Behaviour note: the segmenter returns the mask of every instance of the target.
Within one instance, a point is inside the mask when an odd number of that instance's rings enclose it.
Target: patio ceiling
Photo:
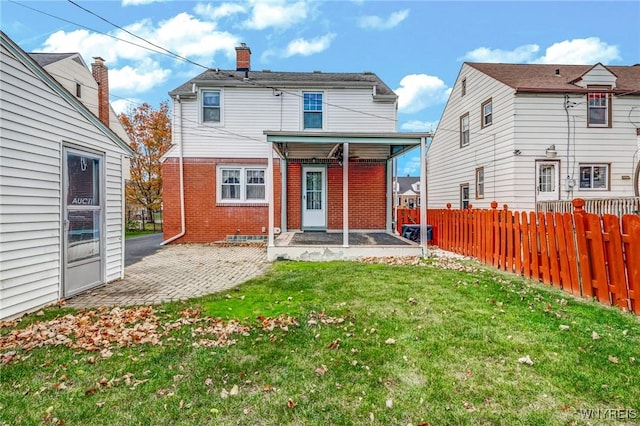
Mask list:
[[[268,142],[273,143],[274,148],[282,158],[290,159],[301,158],[329,159],[338,157],[343,143],[349,143],[349,157],[353,159],[364,159],[387,160],[401,155],[415,148],[420,146],[422,138],[432,138],[432,133],[400,133],[396,132],[384,133],[327,132],[298,132],[276,131],[264,131]]]

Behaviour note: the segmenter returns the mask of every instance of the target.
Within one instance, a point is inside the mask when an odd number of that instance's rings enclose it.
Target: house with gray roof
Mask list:
[[[424,149],[428,133],[397,133],[397,95],[373,72],[348,73],[256,71],[251,68],[251,49],[244,44],[236,48],[236,70],[209,69],[169,92],[173,102],[173,147],[163,158],[163,219],[165,242],[267,241],[269,257],[357,257],[370,250],[381,250],[392,231],[392,159],[414,148]],[[291,242],[309,240],[310,232],[326,235],[326,247],[293,249]],[[356,238],[351,235],[355,231],[372,233],[378,237]],[[373,242],[370,246],[352,247],[355,240]],[[406,245],[416,254],[422,248]]]
[[[640,64],[628,66],[532,64],[464,63],[454,85],[429,149],[427,164],[429,208],[444,208],[449,202],[455,208],[477,207],[488,208],[493,200],[514,210],[535,211],[537,203],[581,198],[594,199],[640,196]]]

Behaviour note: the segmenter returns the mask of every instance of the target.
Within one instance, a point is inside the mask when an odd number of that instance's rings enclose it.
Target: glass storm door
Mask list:
[[[104,203],[102,187],[103,172],[103,157],[98,155],[69,148],[64,149],[64,195],[63,201],[64,225],[64,255],[63,296],[68,297],[95,286],[103,283],[104,248],[103,239]]]
[[[325,175],[326,169],[321,167],[304,167],[303,172],[302,205],[302,226],[306,229],[326,229],[326,218],[327,214],[326,203],[326,180]]]
[[[560,200],[560,176],[559,163],[556,161],[538,161],[536,164],[536,201],[545,201]]]

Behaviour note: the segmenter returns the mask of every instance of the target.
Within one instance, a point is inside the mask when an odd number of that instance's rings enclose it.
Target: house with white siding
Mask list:
[[[165,243],[263,240],[267,242],[269,257],[308,258],[356,257],[382,247],[392,232],[392,159],[418,146],[424,150],[427,133],[397,133],[397,95],[373,72],[348,73],[253,71],[250,66],[251,49],[243,44],[236,48],[236,70],[209,69],[170,92],[173,104],[173,146],[163,159],[163,226]],[[321,248],[306,247],[310,235],[328,242]],[[354,249],[354,240],[380,243]],[[367,237],[350,235],[356,231],[372,234]]]
[[[640,181],[640,65],[628,66],[525,64],[463,63],[428,151],[427,170],[429,208],[443,208],[449,203],[455,208],[477,207],[488,208],[494,199],[501,206],[506,203],[511,209],[533,211],[539,201],[628,197],[639,195]]]
[[[128,172],[128,159],[133,153],[126,142],[84,104],[75,93],[68,90],[50,74],[5,34],[0,32],[2,53],[0,71],[0,318],[12,317],[71,296],[88,289],[124,277],[124,179]]]

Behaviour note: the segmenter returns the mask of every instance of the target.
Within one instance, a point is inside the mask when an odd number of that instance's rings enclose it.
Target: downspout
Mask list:
[[[180,96],[176,94],[176,100],[179,107],[178,135],[179,137],[179,178],[180,200],[181,227],[181,231],[176,235],[162,242],[161,241],[161,246],[172,242],[184,236],[186,232],[185,207],[184,188],[184,177],[183,154],[183,141],[182,110],[182,106]]]

